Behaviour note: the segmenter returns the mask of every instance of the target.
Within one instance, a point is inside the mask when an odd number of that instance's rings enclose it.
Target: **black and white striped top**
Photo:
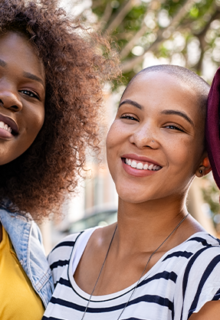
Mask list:
[[[188,320],[192,313],[197,312],[203,307],[206,302],[214,300],[220,300],[220,241],[205,232],[198,232],[193,235],[184,242],[167,252],[142,278],[132,298],[119,320]],[[46,310],[42,320],[48,319],[53,320],[61,319],[64,320],[81,320],[90,295],[80,289],[74,280],[73,275],[85,248],[87,242],[94,229],[88,229],[84,233],[71,235],[67,237],[55,247],[49,256],[49,261],[54,278],[55,290],[51,300]],[[102,296],[93,296],[86,313],[85,320],[116,320],[130,296],[132,290],[136,284],[116,293]]]

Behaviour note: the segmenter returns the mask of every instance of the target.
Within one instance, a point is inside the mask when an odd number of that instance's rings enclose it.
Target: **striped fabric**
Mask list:
[[[176,247],[170,250],[143,276],[132,298],[119,320],[188,320],[192,313],[199,311],[206,302],[220,299],[220,241],[205,232],[198,232],[193,235],[184,242]],[[74,280],[73,275],[74,271],[72,267],[75,256],[81,257],[86,244],[82,247],[80,244],[82,239],[89,231],[82,233],[69,236],[56,246],[49,256],[49,261],[53,274],[55,289],[53,296],[45,312],[43,319],[58,320],[81,320],[89,295],[80,289]],[[135,284],[117,293],[101,296],[93,296],[86,313],[85,320],[117,320],[120,313],[130,296],[132,290],[135,286]]]

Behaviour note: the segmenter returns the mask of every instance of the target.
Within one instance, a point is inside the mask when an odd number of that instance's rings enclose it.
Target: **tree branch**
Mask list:
[[[201,51],[200,57],[198,61],[194,67],[195,68],[197,73],[200,74],[201,74],[202,66],[203,59],[205,51],[205,50],[204,46],[205,48],[204,42],[202,38],[205,38],[203,37],[198,37],[200,43],[200,47]]]
[[[103,0],[99,0],[95,1],[93,0],[92,3],[92,4],[91,8],[94,9],[95,9],[103,3]]]
[[[212,22],[220,17],[220,12],[219,7],[216,7],[211,17],[203,29],[198,33],[194,33],[194,37],[195,35],[198,39],[200,43],[201,52],[200,57],[198,61],[195,66],[194,66],[197,72],[197,73],[201,74],[202,66],[203,59],[205,51],[205,45],[206,45],[205,41],[205,37],[206,33],[208,30]]]
[[[127,2],[123,5],[121,9],[117,14],[109,25],[107,29],[105,30],[105,34],[111,34],[120,24],[123,20],[124,18],[134,5],[135,1],[136,0],[127,0]]]
[[[160,4],[158,7],[158,0],[152,0],[149,5],[142,20],[141,27],[138,32],[135,33],[135,34],[122,50],[120,56],[120,58],[121,60],[125,58],[129,53],[140,38],[145,34],[148,29],[147,24],[146,26],[145,20],[149,14],[157,12],[160,8]],[[151,30],[150,30],[151,32],[153,31]],[[156,11],[155,9],[156,7]]]
[[[116,39],[116,41],[124,39],[128,41],[134,36],[134,32],[132,31],[127,31],[127,30],[124,32],[119,33],[114,36],[114,39]]]
[[[159,10],[160,6],[158,8],[158,0],[152,0],[147,8],[147,9],[143,18],[142,21],[141,27],[138,32],[136,32],[134,36],[131,39],[125,46],[122,50],[120,54],[120,58],[121,60],[127,56],[130,52],[139,39],[145,34],[148,29],[148,28],[145,22],[145,18],[152,12],[157,11],[154,9],[155,7]],[[151,29],[150,31],[152,31]]]
[[[131,39],[125,46],[122,50],[119,56],[121,60],[127,56],[137,42],[140,38],[141,37],[145,34],[148,28],[146,25],[143,25],[135,34]]]
[[[210,25],[212,22],[220,17],[220,7],[216,6],[213,13],[210,18],[206,25],[205,26],[199,33],[194,33],[195,36],[200,37],[204,36],[208,30],[210,26]]]
[[[97,28],[100,32],[101,31],[104,29],[108,22],[110,18],[112,13],[112,9],[111,2],[107,2],[104,12],[104,13],[99,22]]]
[[[159,29],[156,36],[156,40],[150,45],[146,46],[143,54],[139,56],[129,59],[121,64],[122,72],[127,72],[131,70],[137,64],[142,62],[144,58],[145,53],[150,50],[151,50],[165,39],[169,38],[170,37],[166,35],[171,35],[172,33],[181,21],[189,11],[191,7],[196,1],[197,0],[186,0],[185,3],[173,18],[170,24],[167,28],[161,29]]]

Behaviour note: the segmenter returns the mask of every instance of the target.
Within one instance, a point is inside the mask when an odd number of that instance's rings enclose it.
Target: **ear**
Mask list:
[[[211,167],[210,162],[208,158],[208,156],[205,156],[202,162],[196,172],[196,176],[198,177],[202,177],[207,174],[212,170]]]

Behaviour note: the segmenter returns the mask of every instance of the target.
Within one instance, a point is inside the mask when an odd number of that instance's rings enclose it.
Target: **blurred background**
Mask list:
[[[130,79],[143,68],[158,64],[173,64],[186,67],[196,72],[211,84],[214,73],[220,65],[220,0],[94,0],[60,0],[59,5],[66,9],[68,15],[79,20],[83,24],[91,30],[110,37],[113,46],[119,53],[123,77],[120,82],[111,84],[107,82],[103,90],[104,100],[102,118],[99,125],[102,142],[102,148],[99,157],[88,152],[86,175],[84,179],[80,178],[76,193],[71,198],[66,200],[62,207],[62,214],[60,218],[46,220],[40,227],[42,231],[46,252],[48,253],[54,245],[66,235],[75,232],[97,225],[106,225],[115,221],[117,214],[117,195],[107,167],[105,152],[105,137],[114,118],[120,96]],[[190,190],[187,203],[189,212],[203,225],[206,230],[212,234],[220,237],[220,223],[219,194],[211,173],[202,179],[195,179]]]

